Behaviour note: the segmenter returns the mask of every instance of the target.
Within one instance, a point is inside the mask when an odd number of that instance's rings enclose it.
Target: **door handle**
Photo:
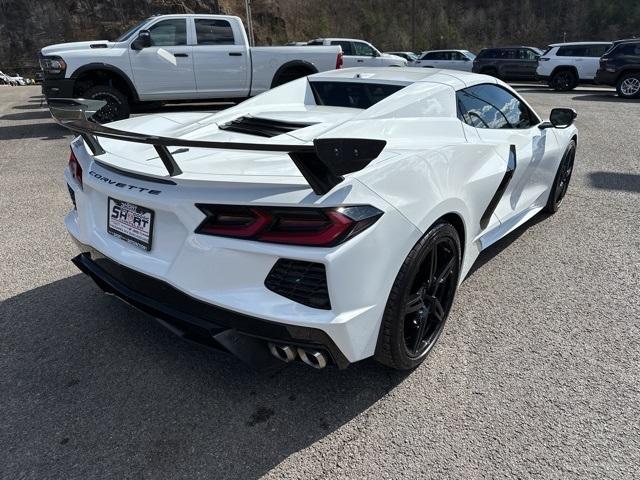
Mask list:
[[[361,63],[365,60],[360,59],[358,59],[357,62]]]
[[[176,53],[175,52],[174,57],[188,57],[188,54],[186,53]]]
[[[229,52],[228,55],[231,56],[242,56],[242,53],[240,52]]]

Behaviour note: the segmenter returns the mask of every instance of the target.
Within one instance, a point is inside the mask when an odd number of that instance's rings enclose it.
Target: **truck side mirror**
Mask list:
[[[539,126],[540,129],[551,128],[555,128],[562,129],[567,128],[572,125],[574,121],[578,114],[573,109],[569,108],[555,108],[550,112],[549,122],[542,122]]]
[[[135,50],[141,50],[147,48],[151,46],[151,36],[149,30],[141,30],[138,34],[137,38],[131,43],[131,48]]]

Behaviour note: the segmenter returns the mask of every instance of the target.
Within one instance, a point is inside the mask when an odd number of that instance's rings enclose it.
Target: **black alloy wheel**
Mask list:
[[[576,150],[576,145],[574,141],[571,141],[559,165],[547,203],[544,210],[549,213],[554,213],[558,211],[567,192],[573,170]]]
[[[409,254],[397,276],[386,307],[376,352],[376,359],[382,363],[397,369],[410,369],[416,367],[425,359],[436,343],[442,332],[454,299],[460,273],[461,251],[459,236],[454,227],[447,223],[438,223],[419,241]]]
[[[575,74],[572,70],[565,70],[556,71],[552,76],[549,83],[552,88],[557,91],[566,91],[573,90],[577,85],[577,79]]]

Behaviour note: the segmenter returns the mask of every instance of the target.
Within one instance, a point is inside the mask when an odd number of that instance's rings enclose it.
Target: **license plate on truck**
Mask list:
[[[148,208],[115,199],[108,197],[108,210],[107,231],[108,233],[144,250],[149,251],[151,247],[153,228],[154,212]]]

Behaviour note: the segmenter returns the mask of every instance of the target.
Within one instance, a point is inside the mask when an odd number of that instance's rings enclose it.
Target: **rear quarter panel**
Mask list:
[[[505,173],[508,155],[508,145],[459,143],[445,145],[398,150],[397,155],[373,165],[356,177],[393,206],[424,234],[442,216],[453,213],[461,217],[465,230],[465,249],[461,279],[465,275],[475,260],[481,248],[478,238],[481,233],[480,220]]]

